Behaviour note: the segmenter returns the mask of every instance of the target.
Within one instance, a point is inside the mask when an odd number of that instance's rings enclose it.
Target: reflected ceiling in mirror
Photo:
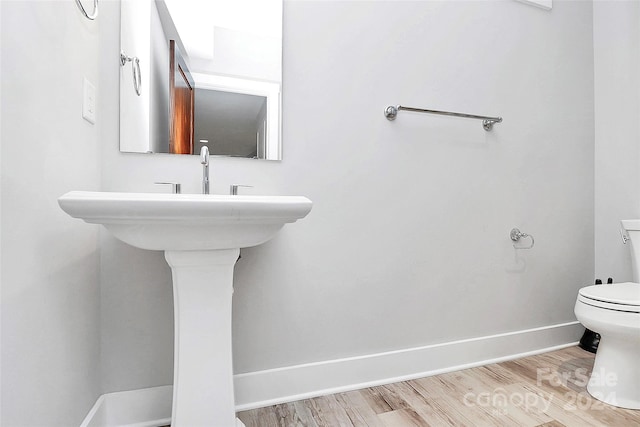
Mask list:
[[[282,0],[121,0],[121,50],[123,59],[120,69],[120,152],[169,153],[172,146],[192,146],[191,154],[198,154],[202,145],[207,145],[212,155],[218,155],[276,160],[281,160]],[[181,137],[190,139],[176,144],[174,130],[178,124],[192,123],[192,132],[182,132]],[[182,53],[182,61],[170,49],[172,39],[176,54]],[[184,108],[186,98],[188,107],[189,96],[194,108]]]

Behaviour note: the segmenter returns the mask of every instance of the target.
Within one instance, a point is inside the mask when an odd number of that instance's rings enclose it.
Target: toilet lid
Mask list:
[[[587,299],[590,304],[605,308],[636,312],[640,311],[640,284],[636,283],[627,282],[625,283],[594,285],[583,288],[578,291],[583,300]]]

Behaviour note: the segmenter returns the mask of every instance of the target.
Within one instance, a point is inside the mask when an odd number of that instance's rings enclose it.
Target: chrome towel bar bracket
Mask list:
[[[463,113],[448,112],[442,111],[406,107],[400,105],[396,106],[389,106],[385,108],[384,113],[385,117],[390,121],[395,120],[399,111],[407,111],[425,113],[449,116],[484,120],[483,121],[483,128],[487,131],[492,130],[493,124],[502,122],[502,117],[495,117],[475,115]]]

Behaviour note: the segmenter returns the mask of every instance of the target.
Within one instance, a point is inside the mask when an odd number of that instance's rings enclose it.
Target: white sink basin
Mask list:
[[[71,216],[92,223],[102,224],[117,238],[135,247],[151,250],[207,250],[241,248],[259,245],[272,238],[284,225],[305,217],[311,211],[312,203],[309,199],[299,196],[260,196],[138,193],[94,192],[72,191],[59,198],[60,207]]]
[[[272,238],[284,225],[305,217],[312,209],[312,202],[305,197],[289,196],[242,196],[92,192],[72,191],[59,198],[60,207],[71,216],[91,223],[102,224],[120,240],[139,248],[165,251],[165,257],[172,270],[175,330],[174,347],[174,381],[171,425],[177,427],[213,426],[220,427],[242,426],[235,416],[233,383],[231,319],[233,284],[233,270],[239,255],[239,248],[258,245]]]

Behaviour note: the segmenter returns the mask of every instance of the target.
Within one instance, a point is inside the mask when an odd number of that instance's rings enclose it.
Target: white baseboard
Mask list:
[[[541,353],[575,345],[585,329],[576,321],[543,327],[401,350],[299,365],[234,375],[236,410],[245,410],[325,395],[434,375]]]
[[[585,329],[576,321],[531,329],[368,355],[339,359],[234,375],[236,410],[240,411],[330,394],[423,377],[524,357],[575,345]],[[155,427],[169,424],[171,419],[172,385],[105,394],[100,396],[80,427]]]
[[[172,398],[172,385],[118,392],[105,394],[99,397],[80,427],[154,427],[170,425],[171,420]]]

